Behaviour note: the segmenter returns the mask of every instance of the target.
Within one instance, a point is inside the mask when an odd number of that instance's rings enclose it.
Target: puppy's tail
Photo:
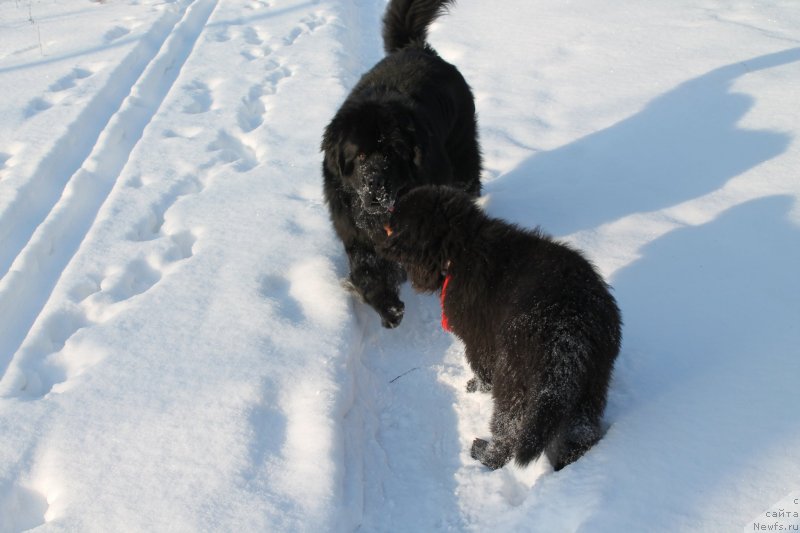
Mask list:
[[[552,351],[546,358],[543,372],[534,377],[524,414],[517,449],[514,455],[516,463],[523,467],[540,456],[557,436],[572,415],[586,379],[586,370],[587,353],[580,344],[567,337],[556,343]]]
[[[388,6],[383,19],[383,30],[384,50],[389,54],[406,47],[413,43],[423,46],[426,42],[428,28],[433,21],[445,12],[447,7],[456,0],[391,0]]]

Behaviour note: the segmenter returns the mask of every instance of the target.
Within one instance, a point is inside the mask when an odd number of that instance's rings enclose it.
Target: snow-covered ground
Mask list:
[[[548,231],[584,249],[613,284],[625,319],[624,344],[612,386],[605,438],[578,462],[555,474],[543,460],[525,470],[487,471],[467,455],[473,436],[487,436],[491,403],[487,395],[467,395],[462,345],[440,329],[438,300],[403,289],[408,311],[399,330],[382,330],[375,314],[340,288],[348,267],[321,200],[320,133],[360,74],[382,56],[379,22],[386,0],[0,0],[0,531],[482,531],[754,531],[754,521],[791,523],[765,511],[800,490],[800,17],[795,0],[721,1],[462,0],[430,32],[435,48],[460,68],[476,93],[485,163],[485,206],[491,214]]]

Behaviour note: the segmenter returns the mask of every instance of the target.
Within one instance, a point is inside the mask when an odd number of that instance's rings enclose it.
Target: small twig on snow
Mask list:
[[[393,379],[388,382],[391,383],[392,383],[396,381],[402,377],[416,370],[419,370],[419,367],[415,367],[411,369],[398,376]]]

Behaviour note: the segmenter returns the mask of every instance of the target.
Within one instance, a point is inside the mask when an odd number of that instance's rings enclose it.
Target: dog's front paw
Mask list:
[[[402,301],[398,300],[395,304],[387,306],[380,310],[379,313],[381,317],[383,327],[390,329],[397,327],[401,322],[404,315],[404,304]]]

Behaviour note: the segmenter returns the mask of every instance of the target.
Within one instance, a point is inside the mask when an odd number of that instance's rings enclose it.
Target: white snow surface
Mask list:
[[[612,284],[624,316],[624,343],[610,391],[606,435],[585,457],[556,474],[543,459],[523,470],[510,466],[492,473],[468,457],[473,437],[489,437],[490,396],[463,391],[469,376],[460,342],[440,329],[437,297],[402,289],[407,313],[398,330],[383,330],[375,313],[342,289],[348,263],[333,233],[321,192],[320,133],[360,74],[381,58],[380,21],[386,0],[0,0],[0,532],[35,531],[753,531],[752,522],[800,487],[800,16],[795,0],[672,0],[668,2],[589,0],[461,0],[430,31],[433,47],[459,67],[475,91],[485,163],[485,209],[492,215],[544,230],[584,250]]]

